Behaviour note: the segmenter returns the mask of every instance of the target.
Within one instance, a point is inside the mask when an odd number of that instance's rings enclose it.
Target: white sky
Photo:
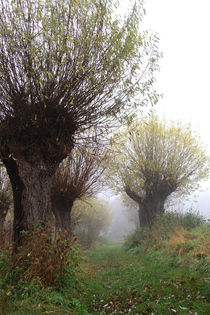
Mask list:
[[[157,107],[158,113],[164,113],[166,117],[174,119],[181,119],[185,121],[191,121],[193,125],[200,133],[202,140],[207,144],[210,152],[210,53],[210,0],[145,0],[145,5],[147,13],[144,22],[147,28],[150,28],[158,33],[160,40],[160,49],[163,53],[163,58],[160,63],[161,67],[160,73],[157,77],[157,84],[158,90],[165,95]]]
[[[160,40],[160,51],[164,54],[160,64],[161,68],[160,73],[156,76],[157,80],[156,86],[159,93],[164,94],[163,98],[156,107],[157,113],[166,117],[166,118],[191,122],[196,131],[200,134],[201,138],[210,154],[210,0],[145,0],[146,15],[144,19],[144,28],[153,30],[158,33]],[[204,210],[197,206],[201,213],[210,213],[210,180],[202,185],[203,189],[207,189],[209,193],[205,194],[206,205]],[[119,0],[123,8],[130,0]]]
[[[190,121],[194,127],[199,133],[203,142],[206,144],[208,152],[210,152],[210,0],[145,0],[145,5],[147,13],[144,22],[147,27],[157,32],[160,39],[160,49],[163,53],[163,58],[161,61],[161,68],[160,73],[157,77],[157,84],[158,90],[165,95],[157,106],[157,112],[171,119],[180,119],[184,121]],[[197,207],[202,214],[210,213],[210,181],[203,183],[202,187],[209,190],[209,194],[201,194]]]

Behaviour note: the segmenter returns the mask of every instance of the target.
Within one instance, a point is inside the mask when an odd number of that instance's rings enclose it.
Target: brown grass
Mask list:
[[[210,241],[209,243],[210,231],[208,232],[207,232],[205,236],[197,235],[194,234],[183,229],[179,228],[180,229],[175,230],[173,234],[169,240],[169,245],[171,250],[177,252],[178,255],[182,255],[186,253],[190,256],[199,259],[203,257],[210,259]]]
[[[21,276],[25,281],[30,282],[31,280],[39,278],[44,286],[56,286],[60,277],[65,273],[65,268],[71,263],[68,256],[71,256],[72,246],[73,248],[74,239],[70,240],[64,240],[58,235],[56,240],[53,243],[49,242],[48,233],[35,228],[29,235],[26,232],[24,244],[19,250],[17,254],[12,257],[12,269],[17,267],[22,269]]]

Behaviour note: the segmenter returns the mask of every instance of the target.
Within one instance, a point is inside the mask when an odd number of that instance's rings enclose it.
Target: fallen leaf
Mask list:
[[[184,310],[187,310],[188,308],[180,306],[179,305],[180,309]]]

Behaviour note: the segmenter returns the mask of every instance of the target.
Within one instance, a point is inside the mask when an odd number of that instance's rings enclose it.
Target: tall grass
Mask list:
[[[153,229],[138,229],[132,234],[128,236],[124,244],[125,249],[140,252],[150,252],[155,255],[160,255],[166,259],[177,261],[184,267],[188,266],[190,268],[206,274],[209,272],[210,260],[210,232],[209,225],[204,223],[203,218],[197,214],[192,212],[185,213],[169,212],[157,218],[152,228]]]
[[[11,314],[14,308],[18,310],[17,314],[27,314],[26,310],[33,315],[33,309],[40,310],[40,312],[34,312],[41,315],[47,304],[49,309],[55,311],[59,305],[62,306],[59,310],[63,310],[63,304],[69,310],[72,308],[70,296],[77,286],[77,271],[80,260],[80,255],[78,250],[73,241],[69,241],[63,240],[58,234],[54,242],[48,242],[47,231],[46,233],[38,228],[34,228],[33,232],[25,233],[25,239],[24,246],[18,249],[18,253],[12,255],[10,250],[0,250],[0,314]],[[66,300],[66,292],[70,295]]]

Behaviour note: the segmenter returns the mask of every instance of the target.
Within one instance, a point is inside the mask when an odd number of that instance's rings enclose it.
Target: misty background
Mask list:
[[[210,48],[210,38],[209,36],[210,24],[209,14],[210,10],[210,0],[203,0],[199,2],[195,0],[179,0],[175,1],[167,0],[147,0],[145,3],[146,15],[143,21],[144,29],[149,29],[157,33],[160,40],[159,46],[163,56],[160,63],[160,71],[156,78],[156,88],[163,96],[155,107],[155,110],[158,115],[171,120],[180,120],[187,123],[191,123],[192,127],[196,134],[200,135],[201,139],[208,153],[210,154],[210,102],[209,98]],[[119,240],[131,231],[135,229],[135,225],[129,212],[135,213],[134,209],[129,209],[124,206],[121,198],[109,190],[97,194],[99,198],[105,200],[108,204],[113,217],[112,223],[108,232],[108,236],[114,236]],[[210,179],[201,183],[199,190],[192,194],[184,198],[180,198],[166,205],[166,209],[184,212],[191,210],[200,214],[206,219],[210,216]],[[130,5],[128,0],[123,0],[121,3],[122,12],[126,12],[126,8]]]

